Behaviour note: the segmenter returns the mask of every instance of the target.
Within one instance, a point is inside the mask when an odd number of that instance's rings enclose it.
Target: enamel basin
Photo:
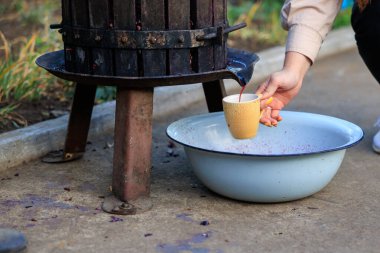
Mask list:
[[[184,118],[170,124],[166,131],[169,138],[182,145],[196,175],[205,186],[217,193],[233,199],[255,202],[281,202],[295,200],[309,196],[321,190],[330,182],[337,172],[345,155],[345,151],[359,142],[363,137],[363,132],[360,127],[350,122],[338,118],[322,115],[302,112],[282,111],[283,121],[276,127],[269,128],[261,125],[255,138],[244,140],[233,139],[226,124],[223,112],[212,113]]]

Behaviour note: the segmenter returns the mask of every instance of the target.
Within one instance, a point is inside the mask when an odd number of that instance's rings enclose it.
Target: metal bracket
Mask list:
[[[226,39],[228,33],[247,26],[243,23],[238,25],[230,27],[225,27],[228,25],[189,30],[172,30],[150,31],[121,30],[113,29],[101,29],[74,27],[61,24],[54,24],[50,26],[53,29],[58,29],[62,34],[64,42],[69,45],[84,47],[109,48],[128,49],[169,49],[194,48],[208,46],[212,44],[211,40],[216,38],[218,43],[222,44]]]
[[[104,199],[104,201],[102,205],[102,210],[108,213],[119,215],[133,215],[148,211],[153,207],[152,202],[149,197],[141,197],[137,200],[124,202],[120,200],[113,195],[110,195]]]
[[[230,27],[224,28],[226,27],[222,26],[217,27],[216,32],[209,33],[205,35],[201,36],[198,36],[196,39],[200,41],[205,40],[210,40],[216,38],[217,38],[218,42],[219,43],[220,43],[224,40],[225,34],[241,29],[247,26],[248,25],[244,22]]]
[[[61,163],[73,161],[78,159],[82,157],[83,155],[83,153],[71,153],[65,152],[62,150],[58,150],[60,151],[54,151],[50,152],[40,160],[43,162],[48,163]]]

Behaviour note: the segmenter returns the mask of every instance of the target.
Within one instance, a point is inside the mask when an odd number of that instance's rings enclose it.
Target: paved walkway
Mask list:
[[[260,204],[239,202],[219,196],[209,191],[200,183],[192,172],[181,147],[177,147],[178,157],[167,156],[168,139],[165,134],[166,126],[171,122],[182,117],[206,112],[204,103],[195,105],[189,110],[177,113],[170,118],[157,120],[154,125],[153,163],[151,196],[154,206],[151,211],[134,216],[124,217],[113,217],[100,211],[102,198],[110,194],[109,187],[111,183],[112,161],[111,135],[92,140],[83,159],[67,164],[46,164],[36,161],[0,173],[0,227],[12,227],[24,232],[29,241],[28,252],[161,252],[225,253],[230,252],[335,252],[379,252],[380,244],[380,156],[371,151],[371,139],[375,131],[372,126],[376,117],[380,116],[380,88],[366,69],[356,51],[351,51],[316,63],[307,77],[301,95],[286,109],[324,114],[346,119],[361,126],[366,133],[365,139],[358,145],[349,149],[338,173],[327,187],[313,196],[297,201],[279,204]],[[199,224],[206,220],[210,223],[207,227]]]

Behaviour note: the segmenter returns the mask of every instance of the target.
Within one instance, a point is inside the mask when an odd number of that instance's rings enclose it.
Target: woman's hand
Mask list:
[[[263,115],[260,122],[268,126],[276,126],[281,119],[280,112],[287,104],[297,96],[301,88],[304,77],[312,62],[305,56],[296,52],[287,52],[285,59],[284,66],[282,70],[274,73],[263,83],[258,88],[256,91],[257,94],[262,94],[262,98],[261,109],[264,110]],[[272,103],[267,104],[266,102],[269,97],[273,97]]]

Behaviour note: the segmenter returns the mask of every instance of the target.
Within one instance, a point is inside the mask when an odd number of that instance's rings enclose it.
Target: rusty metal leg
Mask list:
[[[78,83],[76,87],[71,110],[66,137],[65,146],[63,152],[54,152],[50,153],[41,160],[43,161],[52,163],[72,161],[81,157],[85,151],[88,134],[94,102],[96,91],[96,86],[85,85]]]
[[[226,93],[224,85],[223,80],[217,80],[215,81],[203,83],[203,88],[209,112],[214,112],[223,111],[223,107],[222,100],[226,95]]]
[[[119,214],[132,214],[150,209],[151,205],[149,202],[150,183],[152,132],[153,96],[153,88],[141,89],[130,89],[118,87],[116,100],[115,133],[112,190],[116,198],[106,199],[103,205],[103,210],[107,212]]]

